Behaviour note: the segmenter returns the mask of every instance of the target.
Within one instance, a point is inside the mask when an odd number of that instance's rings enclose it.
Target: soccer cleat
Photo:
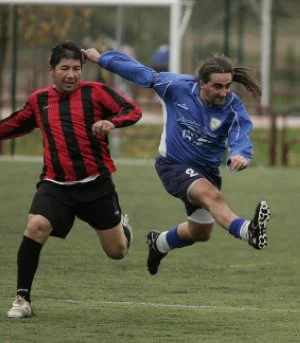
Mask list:
[[[132,244],[133,238],[133,232],[132,228],[129,223],[129,218],[127,214],[123,214],[121,218],[121,225],[122,223],[124,233],[127,239],[127,248],[128,250],[131,244]]]
[[[22,297],[18,295],[13,302],[13,306],[12,307],[7,313],[7,317],[12,318],[18,318],[31,317],[33,313],[32,311],[31,304]]]
[[[271,214],[270,209],[266,202],[264,201],[260,201],[262,202],[259,202],[256,208],[254,216],[252,220],[249,225],[248,230],[249,236],[248,243],[253,247],[256,249],[260,250],[264,248],[264,247],[268,245],[266,228]]]
[[[167,254],[167,253],[164,254],[158,251],[156,245],[156,241],[160,233],[161,232],[153,230],[148,233],[147,238],[147,243],[149,247],[149,253],[147,263],[148,270],[151,275],[155,275],[158,271],[159,266],[161,261]]]

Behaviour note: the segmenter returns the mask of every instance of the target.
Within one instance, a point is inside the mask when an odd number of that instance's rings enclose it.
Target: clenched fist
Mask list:
[[[109,132],[110,131],[115,128],[115,126],[112,122],[105,120],[100,120],[93,124],[92,129],[93,134],[97,137],[102,137],[108,134]]]

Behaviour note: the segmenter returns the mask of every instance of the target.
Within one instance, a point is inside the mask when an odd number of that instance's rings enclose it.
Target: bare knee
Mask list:
[[[125,245],[124,246],[122,245],[118,246],[107,248],[104,247],[104,250],[107,256],[108,257],[115,260],[119,260],[123,259],[126,255],[127,249]]]
[[[38,215],[29,215],[29,219],[27,227],[25,233],[26,236],[29,237],[37,242],[41,243],[45,243],[49,236],[52,230],[51,224],[50,223],[45,217]]]
[[[102,247],[104,251],[107,256],[108,257],[115,260],[119,260],[123,259],[126,255],[127,251],[127,240],[124,234],[123,228],[121,224],[118,224],[117,226],[111,229],[103,230],[96,230],[96,232],[100,240]]]

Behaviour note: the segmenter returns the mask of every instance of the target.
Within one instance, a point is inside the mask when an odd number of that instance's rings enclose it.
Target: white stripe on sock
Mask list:
[[[247,241],[247,243],[249,238],[248,227],[250,223],[251,222],[246,220],[242,226],[240,230],[240,235],[241,239]]]
[[[163,253],[164,254],[168,253],[171,250],[167,241],[166,236],[168,231],[163,231],[158,237],[156,241],[156,246],[159,252]]]

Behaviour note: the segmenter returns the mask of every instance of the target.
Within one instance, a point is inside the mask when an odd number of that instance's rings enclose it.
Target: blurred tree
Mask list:
[[[150,61],[150,58],[155,49],[169,40],[169,9],[166,7],[156,7],[124,6],[123,11],[123,24],[122,43],[132,46],[137,53],[139,60],[147,65]],[[91,25],[89,35],[92,40],[98,39],[99,36],[105,36],[116,40],[116,27],[119,23],[117,21],[117,7],[111,6],[95,6],[91,20]]]
[[[19,32],[23,32],[19,36],[19,48],[22,48],[22,57],[31,62],[26,65],[33,66],[29,77],[26,81],[25,90],[30,91],[43,86],[47,81],[48,74],[45,65],[50,48],[63,40],[70,39],[74,40],[79,44],[83,35],[90,31],[91,18],[93,13],[92,8],[88,7],[70,6],[29,6],[18,6],[18,22]]]
[[[82,34],[90,29],[90,19],[92,15],[92,9],[90,8],[75,7],[51,6],[19,6],[19,26],[22,33],[21,42],[35,46],[41,47],[45,46],[49,47],[55,42],[70,38],[70,34],[75,34],[79,32]]]

